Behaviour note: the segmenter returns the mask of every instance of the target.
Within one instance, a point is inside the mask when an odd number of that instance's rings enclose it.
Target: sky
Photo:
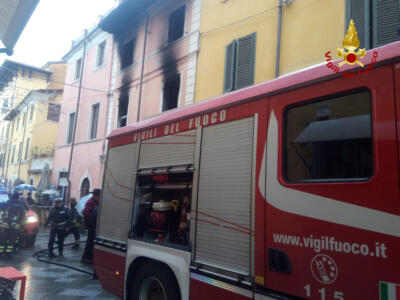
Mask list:
[[[71,41],[78,38],[83,34],[83,30],[88,28],[97,23],[100,15],[104,15],[117,4],[117,0],[40,0],[39,3],[21,35],[14,49],[14,53],[11,57],[4,54],[0,54],[0,63],[7,59],[39,67],[43,66],[47,61],[58,61],[67,53],[71,46]]]

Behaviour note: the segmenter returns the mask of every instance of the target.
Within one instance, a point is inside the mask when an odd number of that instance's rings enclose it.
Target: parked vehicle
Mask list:
[[[34,246],[34,245],[38,231],[39,223],[38,221],[39,219],[37,215],[30,207],[28,203],[24,200],[28,208],[30,208],[26,212],[26,216],[24,228],[23,235],[21,238],[21,246],[24,247],[30,247]],[[9,194],[0,194],[0,203],[5,202],[9,200]]]
[[[295,299],[373,300],[390,298],[400,285],[399,269],[400,229],[399,149],[400,141],[400,41],[368,52],[363,61],[366,65],[362,72],[349,64],[340,69],[347,73],[334,72],[326,65],[321,65],[160,115],[113,131],[109,137],[99,213],[94,262],[94,267],[103,287],[123,299]]]

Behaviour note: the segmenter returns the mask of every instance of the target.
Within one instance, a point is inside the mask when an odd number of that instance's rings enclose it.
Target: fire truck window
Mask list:
[[[371,119],[371,97],[369,91],[363,91],[351,95],[339,96],[325,100],[311,102],[290,108],[286,112],[285,161],[286,180],[290,181],[357,180],[365,180],[372,176],[373,172],[372,132]]]
[[[185,248],[189,246],[189,227],[193,174],[192,172],[183,172],[181,173],[145,174],[138,176],[131,234],[131,238],[138,238],[146,241],[159,243],[164,245],[181,246]]]

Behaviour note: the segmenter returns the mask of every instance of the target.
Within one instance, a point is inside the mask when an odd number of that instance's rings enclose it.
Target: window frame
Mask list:
[[[60,120],[61,108],[61,104],[60,104],[56,102],[49,102],[47,108],[47,113],[46,120],[52,122],[58,123]],[[57,120],[49,118],[50,114],[50,110],[51,105],[53,107],[53,111],[54,113],[54,108],[58,108]]]
[[[162,113],[175,109],[179,108],[182,95],[182,83],[183,73],[180,72],[174,75],[170,76],[163,80],[162,85],[160,109],[159,112]],[[165,110],[164,109],[164,100],[165,90],[165,86],[167,82],[175,80],[177,78],[179,78],[180,82],[179,83],[179,89],[177,101],[177,107]]]
[[[74,77],[74,81],[80,80],[83,66],[82,65],[83,58],[82,57],[78,58],[75,62]],[[80,66],[78,69],[78,61]]]
[[[119,53],[120,53],[119,58],[119,70],[122,71],[128,68],[133,65],[134,65],[135,61],[134,57],[137,39],[136,40],[136,36],[135,36],[130,39],[122,43],[122,48],[118,49]],[[131,59],[131,63],[126,65],[124,64],[123,66],[123,62],[125,59],[126,52],[127,52],[125,48],[129,43],[132,43]]]
[[[168,16],[168,21],[166,33],[166,45],[172,44],[173,43],[181,39],[185,36],[187,24],[187,5],[185,4],[183,4],[176,7],[169,11]],[[182,36],[172,41],[170,41],[170,29],[171,31],[170,25],[171,15],[181,9],[183,6],[184,8],[184,14],[183,31]]]
[[[223,84],[222,91],[223,89],[223,94],[249,87],[254,85],[256,72],[256,60],[257,38],[257,31],[251,33],[232,40],[232,41],[225,46],[225,54],[223,76]],[[239,51],[240,41],[244,40],[250,38],[251,40],[251,51],[250,56],[253,64],[252,64],[250,77],[252,82],[248,85],[240,86],[237,81],[239,69],[238,64],[240,53]],[[228,51],[229,47],[232,47],[232,56],[229,62],[228,57]],[[231,65],[231,76],[227,77],[228,69],[227,71],[228,63],[232,64]],[[229,84],[229,88],[227,88],[227,84]]]
[[[107,40],[104,40],[97,45],[96,59],[95,66],[95,70],[96,70],[104,66],[105,64],[105,52],[106,50]],[[99,58],[100,50],[101,46],[103,48],[102,53],[102,62],[103,63],[99,64]]]
[[[66,135],[66,141],[65,139],[66,145],[71,145],[73,141],[74,137],[73,138],[74,133],[74,129],[75,123],[73,126],[72,131],[71,142],[69,142],[69,130],[71,123],[71,116],[73,113],[74,117],[74,124],[76,121],[76,113],[75,111],[68,113],[68,121]]]
[[[29,137],[28,137],[25,143],[25,148],[24,161],[27,161],[29,156],[30,139]]]
[[[87,140],[96,140],[98,135],[98,129],[100,113],[101,103],[100,101],[91,104],[90,109],[89,121],[88,125]],[[96,128],[96,132],[95,137],[93,137],[91,136],[92,132],[93,122],[93,110],[94,106],[98,106],[98,111]]]
[[[283,181],[287,184],[302,184],[337,183],[347,183],[369,182],[375,177],[376,173],[375,162],[376,164],[376,156],[374,142],[374,133],[373,122],[374,118],[373,105],[373,92],[369,88],[363,87],[364,88],[359,88],[348,91],[336,93],[303,101],[296,103],[290,104],[284,107],[283,112],[282,136],[281,137],[282,155],[281,172]],[[287,154],[287,131],[288,111],[294,108],[325,101],[340,97],[353,95],[362,92],[368,92],[370,96],[369,102],[370,108],[371,143],[372,166],[372,174],[368,177],[356,178],[346,178],[312,179],[294,180],[288,179],[287,172],[287,161],[288,163]]]
[[[18,152],[17,162],[21,162],[22,160],[23,144],[24,144],[23,141],[20,141],[19,145]]]
[[[32,104],[32,106],[30,108],[29,122],[32,122],[33,121],[34,111],[35,104]]]

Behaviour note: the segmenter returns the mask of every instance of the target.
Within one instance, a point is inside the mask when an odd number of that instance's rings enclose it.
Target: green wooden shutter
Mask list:
[[[373,20],[373,47],[377,47],[393,42],[400,40],[400,4],[399,0],[373,0],[373,13],[374,11]]]
[[[345,32],[346,33],[348,25],[351,19],[355,20],[354,21],[360,42],[360,48],[365,48],[369,49],[371,44],[371,40],[370,29],[371,25],[370,16],[370,12],[371,8],[370,4],[370,0],[347,0],[347,21],[346,25]]]
[[[224,92],[229,92],[233,90],[234,88],[235,62],[236,50],[236,42],[235,40],[226,46],[225,64],[224,83]]]
[[[237,41],[236,62],[235,77],[235,89],[240,89],[252,85],[254,82],[254,68],[255,52],[256,36],[256,32],[245,37],[239,38]]]

